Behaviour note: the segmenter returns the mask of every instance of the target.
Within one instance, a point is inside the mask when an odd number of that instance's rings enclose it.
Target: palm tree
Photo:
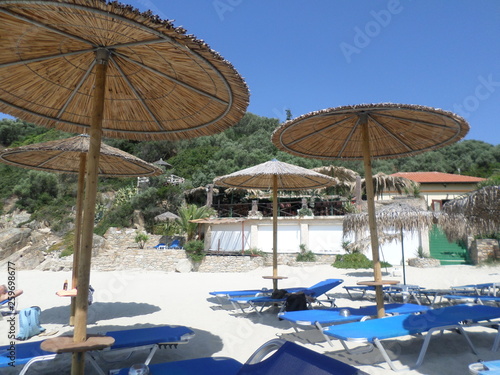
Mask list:
[[[212,208],[205,206],[199,207],[193,204],[189,205],[185,204],[179,209],[178,214],[179,218],[175,220],[180,225],[181,229],[186,235],[188,241],[193,240],[196,235],[198,227],[198,223],[192,221],[194,220],[207,218],[216,213]]]

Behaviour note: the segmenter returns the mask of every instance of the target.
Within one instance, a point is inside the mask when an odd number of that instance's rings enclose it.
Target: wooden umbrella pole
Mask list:
[[[277,175],[273,175],[273,290],[278,290],[278,282],[277,278],[278,274],[277,271],[278,261],[277,234],[278,236],[277,229],[278,224],[277,219],[278,204],[277,200],[278,180]]]
[[[86,153],[81,153],[80,158],[77,195],[76,208],[75,231],[72,273],[72,279],[71,288],[76,289],[78,284],[77,280],[77,276],[80,252],[81,240],[82,221],[84,190],[86,167]],[[74,326],[74,320],[76,304],[76,297],[71,297],[71,301],[70,318],[69,322],[70,326]]]
[[[87,158],[86,186],[85,191],[85,202],[83,220],[82,238],[80,252],[78,270],[78,283],[79,289],[76,298],[75,319],[74,336],[73,340],[77,343],[86,341],[87,337],[87,319],[88,301],[94,222],[98,172],[99,161],[102,133],[102,124],[104,109],[106,75],[109,52],[103,49],[96,51],[96,70],[90,134],[90,143]],[[85,352],[74,352],[72,362],[72,375],[84,375]]]
[[[371,163],[371,156],[369,135],[367,119],[367,113],[360,114],[360,125],[362,126],[363,142],[363,154],[365,177],[367,196],[368,213],[372,252],[374,276],[375,283],[381,283],[382,279],[381,266],[379,256],[379,244],[378,237],[375,214],[374,193]],[[377,316],[380,318],[385,316],[383,293],[382,289],[383,285],[375,285],[376,291]]]

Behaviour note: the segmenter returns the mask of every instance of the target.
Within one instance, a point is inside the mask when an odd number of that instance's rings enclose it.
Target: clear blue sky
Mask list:
[[[249,111],[257,115],[285,119],[285,110],[290,109],[294,117],[325,108],[346,105],[387,102],[424,105],[452,111],[464,117],[470,122],[471,129],[466,138],[484,141],[495,145],[500,144],[500,1],[496,0],[317,0],[313,1],[297,0],[121,0],[142,10],[149,9],[162,18],[174,20],[174,25],[186,28],[188,33],[206,41],[211,47],[232,63],[246,81],[251,91]]]

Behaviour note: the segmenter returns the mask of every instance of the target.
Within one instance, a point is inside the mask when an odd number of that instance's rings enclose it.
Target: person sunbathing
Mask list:
[[[13,291],[9,291],[6,285],[2,284],[4,285],[0,285],[0,302],[4,302],[3,301],[15,298],[23,294],[23,290],[21,289],[17,289]]]

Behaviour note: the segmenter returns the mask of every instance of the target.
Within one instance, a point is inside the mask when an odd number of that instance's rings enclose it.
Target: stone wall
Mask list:
[[[500,259],[500,254],[499,241],[494,239],[477,239],[473,240],[470,246],[469,251],[472,263],[475,264],[479,264],[484,262],[488,260],[496,260]]]

